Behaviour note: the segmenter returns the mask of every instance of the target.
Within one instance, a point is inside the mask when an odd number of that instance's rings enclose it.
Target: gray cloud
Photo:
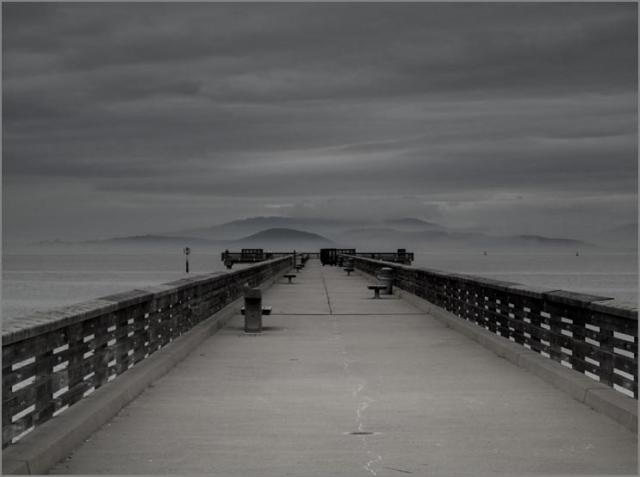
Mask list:
[[[166,226],[167,219],[149,203],[161,203],[171,217],[189,201],[212,204],[187,217],[195,225],[228,220],[237,215],[272,213],[264,203],[315,203],[315,210],[330,215],[329,198],[356,203],[382,193],[388,197],[385,214],[409,210],[429,216],[422,202],[466,201],[468,196],[480,198],[527,196],[531,204],[541,197],[597,197],[605,204],[615,192],[634,204],[637,193],[637,9],[635,4],[574,3],[506,4],[150,4],[3,4],[3,174],[6,235],[52,236],[27,194],[42,196],[52,188],[64,187],[78,196],[58,199],[67,211],[58,218],[69,230],[80,218],[96,215],[95,223],[113,221],[113,229],[123,233],[145,232],[129,207],[108,209],[98,205],[114,201],[139,205],[140,210],[154,210],[146,227]],[[505,214],[479,200],[485,207],[484,222]],[[451,207],[439,217],[446,222],[456,213]],[[286,213],[303,213],[307,208],[283,208]],[[584,213],[575,212],[575,224],[584,220]],[[593,206],[594,213],[606,214],[606,208]],[[417,196],[411,207],[402,197]],[[510,198],[507,202],[516,210],[520,205]],[[577,206],[565,210],[569,218]]]

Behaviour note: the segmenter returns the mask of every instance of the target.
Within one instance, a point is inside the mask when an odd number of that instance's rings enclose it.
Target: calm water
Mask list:
[[[3,258],[2,305],[3,319],[26,315],[31,312],[79,302],[122,291],[170,281],[185,277],[184,268],[184,257],[181,253],[131,254],[83,253],[79,254],[6,254]],[[414,265],[483,276],[504,280],[614,297],[617,301],[636,303],[638,294],[637,254],[581,254],[578,258],[573,254],[515,254],[439,253],[416,252]],[[218,253],[205,254],[190,255],[191,275],[224,270]]]
[[[79,253],[75,254],[7,254],[3,256],[2,287],[2,316],[5,320],[32,312],[93,299],[102,296],[141,287],[168,282],[186,277],[184,255],[180,253],[134,254]],[[218,253],[214,254],[192,254],[189,259],[190,267],[190,276],[225,270]],[[235,264],[234,269],[242,267]]]
[[[574,253],[534,254],[494,254],[490,253],[486,256],[480,253],[434,253],[420,252],[415,254],[414,265],[437,269],[487,277],[495,279],[598,295],[615,298],[618,302],[637,303],[638,295],[638,254],[620,253],[582,253],[576,257]]]

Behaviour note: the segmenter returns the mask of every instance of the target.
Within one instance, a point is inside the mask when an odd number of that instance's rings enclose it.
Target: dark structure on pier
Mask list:
[[[344,266],[344,256],[347,255],[355,257],[366,258],[381,260],[388,262],[409,265],[414,261],[414,254],[411,252],[406,252],[406,249],[399,249],[395,252],[357,252],[356,249],[339,249],[327,248],[320,251],[320,258],[322,265],[331,265]]]
[[[326,248],[320,250],[320,258],[322,265],[342,265],[342,259],[341,255],[355,255],[356,251],[355,249],[344,249]]]
[[[410,265],[414,259],[414,254],[403,249],[399,249],[395,252],[357,252],[355,248],[342,249],[334,248],[324,248],[317,252],[296,252],[295,250],[287,252],[265,252],[264,249],[242,249],[241,252],[232,252],[225,250],[221,255],[221,259],[227,268],[231,269],[234,263],[255,263],[276,258],[292,255],[306,261],[311,258],[319,258],[323,265],[344,266],[342,255],[350,255],[363,258],[368,258],[406,265]]]
[[[277,258],[281,258],[293,255],[297,259],[304,261],[308,260],[310,258],[318,258],[319,254],[316,252],[308,252],[296,253],[296,250],[285,252],[265,252],[264,249],[242,249],[241,252],[230,252],[228,249],[221,253],[221,259],[228,270],[231,269],[234,263],[256,263]]]

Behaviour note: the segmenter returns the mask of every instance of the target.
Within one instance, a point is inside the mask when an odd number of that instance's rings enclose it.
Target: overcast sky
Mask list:
[[[481,228],[494,233],[523,233],[588,238],[591,231],[637,220],[637,12],[635,4],[311,4],[3,4],[3,231],[6,240],[81,239],[166,231],[259,215],[338,217],[418,217],[451,226]]]

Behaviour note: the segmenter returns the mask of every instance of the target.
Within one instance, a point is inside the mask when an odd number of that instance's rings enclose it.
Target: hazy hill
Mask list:
[[[99,240],[78,241],[70,242],[58,240],[44,241],[32,244],[35,248],[47,250],[57,250],[65,253],[73,251],[88,252],[103,252],[107,251],[120,252],[134,252],[138,253],[166,251],[171,250],[181,250],[186,246],[210,249],[215,248],[217,251],[224,242],[210,240],[193,237],[181,236],[170,236],[147,234],[134,236],[116,237]]]
[[[181,250],[186,246],[208,251],[215,251],[227,249],[234,250],[242,248],[261,248],[274,250],[281,249],[285,250],[294,248],[311,250],[316,250],[322,247],[329,247],[333,244],[329,239],[318,234],[287,228],[269,228],[248,236],[227,240],[216,240],[187,236],[144,235],[120,237],[106,239],[77,242],[52,241],[40,242],[34,245],[40,248],[61,250],[65,252],[70,250],[98,252],[110,251],[117,252],[135,252],[139,253],[152,251],[157,252],[171,250]]]
[[[425,221],[420,219],[412,218],[408,218],[404,218],[394,219],[385,220],[383,223],[399,230],[416,231],[439,230],[443,231],[447,229],[441,225],[436,223]]]
[[[239,246],[249,246],[275,250],[280,247],[289,248],[305,248],[311,251],[323,247],[327,247],[331,246],[333,242],[327,238],[318,234],[308,232],[294,229],[284,228],[270,228],[240,239],[232,241],[232,244]]]
[[[341,237],[346,238],[367,238],[375,235],[379,237],[385,236],[392,237],[397,236],[402,233],[399,230],[391,228],[378,228],[372,227],[370,228],[363,228],[353,229],[347,230],[341,234]]]
[[[502,251],[532,250],[546,251],[571,249],[577,251],[595,246],[591,244],[577,240],[530,235],[500,236],[493,236],[478,232],[470,232],[450,230],[439,228],[415,231],[405,231],[387,228],[363,228],[348,230],[341,234],[337,240],[341,246],[352,246],[364,251],[384,251],[405,248],[416,251],[434,249],[449,250],[476,249]]]
[[[594,239],[597,243],[605,247],[616,248],[620,248],[633,250],[637,250],[638,242],[638,223],[632,222],[605,230],[596,235]]]
[[[102,243],[117,244],[121,243],[124,244],[181,244],[205,244],[209,245],[215,243],[215,241],[193,237],[181,236],[170,236],[146,234],[146,235],[131,236],[110,238],[111,239],[86,241],[85,244],[98,244]]]
[[[358,224],[352,221],[346,221],[326,219],[316,219],[281,217],[274,216],[272,217],[255,217],[233,221],[208,227],[189,229],[173,233],[166,233],[163,235],[185,235],[217,240],[231,240],[257,233],[268,229],[279,228],[283,228],[297,230],[301,229],[313,231],[313,233],[328,235],[333,235],[340,231]]]
[[[518,235],[511,238],[514,240],[521,241],[523,244],[526,243],[533,245],[560,246],[558,247],[583,247],[587,244],[583,241],[571,239],[559,238],[553,238],[535,235]]]

